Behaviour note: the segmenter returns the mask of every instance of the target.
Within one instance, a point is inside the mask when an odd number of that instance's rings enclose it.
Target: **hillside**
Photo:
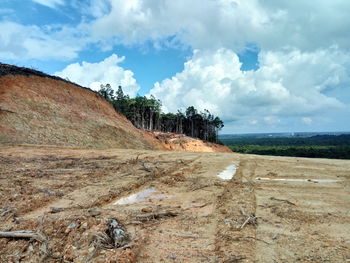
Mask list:
[[[49,76],[37,71],[2,64],[0,68],[0,145],[32,144],[83,147],[109,147],[141,149],[163,149],[161,144],[149,134],[137,129],[124,117],[116,113],[112,106],[97,94],[90,90],[56,77]]]
[[[35,70],[4,64],[0,64],[0,145],[18,145],[22,144],[47,145],[92,148],[115,148],[167,150],[183,151],[230,152],[228,148],[207,143],[197,139],[187,137],[183,139],[172,142],[156,138],[154,134],[140,130],[134,127],[130,121],[115,111],[111,104],[99,96],[96,92],[55,76],[51,76]]]
[[[221,145],[204,141],[194,138],[187,136],[183,134],[167,133],[156,131],[152,133],[163,145],[167,149],[173,151],[179,151],[202,152],[216,152],[231,153],[232,151],[226,146]]]

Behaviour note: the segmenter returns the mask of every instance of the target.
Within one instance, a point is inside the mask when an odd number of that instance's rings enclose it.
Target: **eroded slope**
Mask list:
[[[0,145],[34,144],[39,145],[54,145],[84,147],[107,147],[149,149],[164,149],[160,142],[149,134],[137,129],[124,117],[116,113],[112,106],[98,95],[92,91],[71,83],[49,77],[30,75],[5,75],[0,77]]]

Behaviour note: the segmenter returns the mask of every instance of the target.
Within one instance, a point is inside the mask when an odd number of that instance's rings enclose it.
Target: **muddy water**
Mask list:
[[[324,183],[334,183],[339,181],[340,180],[324,179],[307,179],[289,178],[263,178],[259,177],[255,179],[258,180],[263,180],[280,181],[298,182],[307,182]]]
[[[227,166],[221,173],[217,174],[218,177],[224,180],[229,180],[233,178],[236,172],[236,167],[233,163],[232,165]]]
[[[140,202],[146,199],[155,199],[168,198],[169,196],[170,195],[162,194],[156,194],[157,192],[157,190],[153,188],[149,188],[139,192],[120,199],[113,204],[116,205],[121,205],[132,204]]]

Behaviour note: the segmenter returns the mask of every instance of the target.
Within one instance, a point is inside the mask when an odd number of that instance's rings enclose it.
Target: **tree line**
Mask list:
[[[133,123],[133,125],[140,129],[153,131],[155,130],[165,132],[180,133],[189,136],[212,142],[218,142],[218,133],[224,126],[223,121],[218,117],[213,115],[207,110],[200,112],[192,106],[189,107],[183,112],[179,110],[175,113],[164,113],[160,110],[162,105],[160,100],[151,95],[149,98],[137,95],[135,98],[131,98],[127,95],[124,94],[121,85],[115,93],[110,84],[105,85],[101,85],[98,93],[105,99],[111,103],[116,111],[122,114]]]
[[[271,137],[267,135],[243,135],[233,136],[227,135],[220,138],[223,143],[229,147],[232,151],[241,153],[267,155],[301,157],[320,158],[350,159],[350,134],[341,134],[339,135],[327,135],[305,136],[281,136]]]

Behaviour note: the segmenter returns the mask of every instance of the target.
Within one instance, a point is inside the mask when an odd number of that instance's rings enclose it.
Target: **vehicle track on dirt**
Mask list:
[[[47,237],[46,250],[42,250],[42,244],[36,240],[0,238],[0,262],[16,262],[20,259],[25,262],[146,262],[226,262],[348,262],[350,258],[350,173],[350,161],[213,153],[187,153],[110,149],[81,149],[26,146],[0,149],[0,204],[1,231],[29,230],[38,231]],[[109,219],[115,219],[122,225],[129,237],[124,248],[113,247],[110,243],[104,245],[100,238],[107,235]],[[151,195],[126,204],[116,204],[116,200],[150,189]],[[223,180],[218,175],[233,163],[238,167],[235,176],[230,180]],[[54,206],[65,208],[51,213]],[[316,179],[325,179],[327,183],[318,183]]]

